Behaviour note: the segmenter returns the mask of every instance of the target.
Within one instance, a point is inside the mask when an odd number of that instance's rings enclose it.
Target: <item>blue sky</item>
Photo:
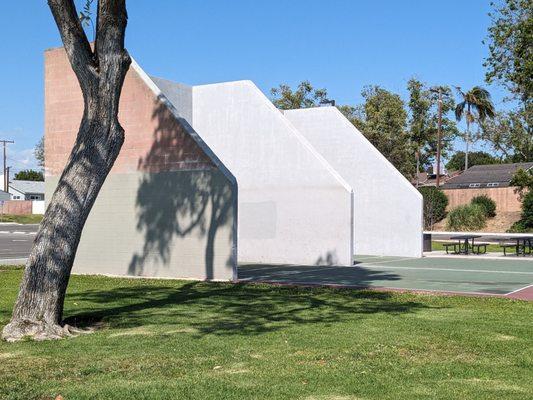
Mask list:
[[[400,0],[296,0],[284,1],[234,0],[230,1],[210,0],[128,0],[129,21],[127,33],[127,46],[131,54],[148,73],[188,84],[198,84],[245,79],[253,80],[265,93],[280,83],[294,85],[303,80],[308,80],[317,87],[325,87],[338,104],[356,104],[361,102],[360,91],[366,85],[377,84],[406,97],[406,82],[413,76],[431,84],[459,85],[465,88],[484,83],[483,60],[488,52],[483,43],[489,23],[490,0],[448,0],[444,1]],[[0,26],[2,61],[0,65],[0,138],[13,139],[8,163],[16,169],[35,166],[32,151],[43,131],[43,49],[62,45],[46,1],[33,1],[3,3],[3,20]],[[498,108],[504,107],[502,100],[505,94],[499,87],[488,87]]]

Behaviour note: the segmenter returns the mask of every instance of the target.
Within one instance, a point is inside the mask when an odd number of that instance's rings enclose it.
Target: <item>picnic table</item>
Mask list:
[[[459,250],[455,252],[459,254],[469,254],[470,250],[474,251],[475,243],[474,244],[475,239],[483,237],[479,235],[470,235],[466,234],[468,235],[459,235],[450,237],[450,240],[457,240],[458,242],[458,246]],[[479,247],[478,249],[478,254],[479,252]],[[486,252],[486,247],[485,250]]]
[[[532,253],[533,243],[533,237],[529,236],[522,236],[518,237],[513,237],[504,240],[508,242],[511,241],[515,241],[515,244],[502,244],[501,247],[503,247],[505,257],[506,255],[506,248],[515,248],[516,254],[517,256],[521,254],[524,256]]]

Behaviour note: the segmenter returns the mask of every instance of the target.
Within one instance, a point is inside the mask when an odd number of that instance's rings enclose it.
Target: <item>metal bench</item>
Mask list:
[[[449,254],[449,247],[453,247],[453,251],[455,254],[459,252],[457,250],[457,246],[459,246],[460,245],[457,243],[443,243],[443,246],[446,250],[446,254]]]
[[[516,244],[512,244],[504,243],[505,244],[500,244],[500,248],[501,247],[503,248],[504,256],[506,256],[506,249],[510,248],[514,249],[514,251],[516,254],[517,246]]]
[[[477,244],[473,244],[472,246],[472,249],[473,253],[478,254],[485,254],[487,251],[487,244],[485,243],[481,243]],[[483,250],[483,251],[480,250],[484,249]]]

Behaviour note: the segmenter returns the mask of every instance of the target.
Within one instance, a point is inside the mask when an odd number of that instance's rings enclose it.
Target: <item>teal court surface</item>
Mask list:
[[[353,267],[325,266],[308,266],[249,264],[239,265],[239,282],[264,282],[280,284],[307,285],[321,285],[343,287],[422,291],[456,294],[503,296],[518,299],[533,300],[533,257],[500,259],[476,257],[434,257],[412,258],[363,256],[357,256]]]

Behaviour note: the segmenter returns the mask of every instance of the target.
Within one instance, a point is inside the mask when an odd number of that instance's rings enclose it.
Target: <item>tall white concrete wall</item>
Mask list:
[[[376,255],[418,257],[422,256],[422,196],[368,140],[334,106],[317,108],[285,111],[285,115],[316,149],[352,187],[355,193],[355,253],[362,255]]]
[[[351,265],[353,253],[352,193],[350,187],[312,147],[251,81],[234,82],[193,87],[192,127],[236,177],[239,191],[238,218],[238,258],[240,262]]]

